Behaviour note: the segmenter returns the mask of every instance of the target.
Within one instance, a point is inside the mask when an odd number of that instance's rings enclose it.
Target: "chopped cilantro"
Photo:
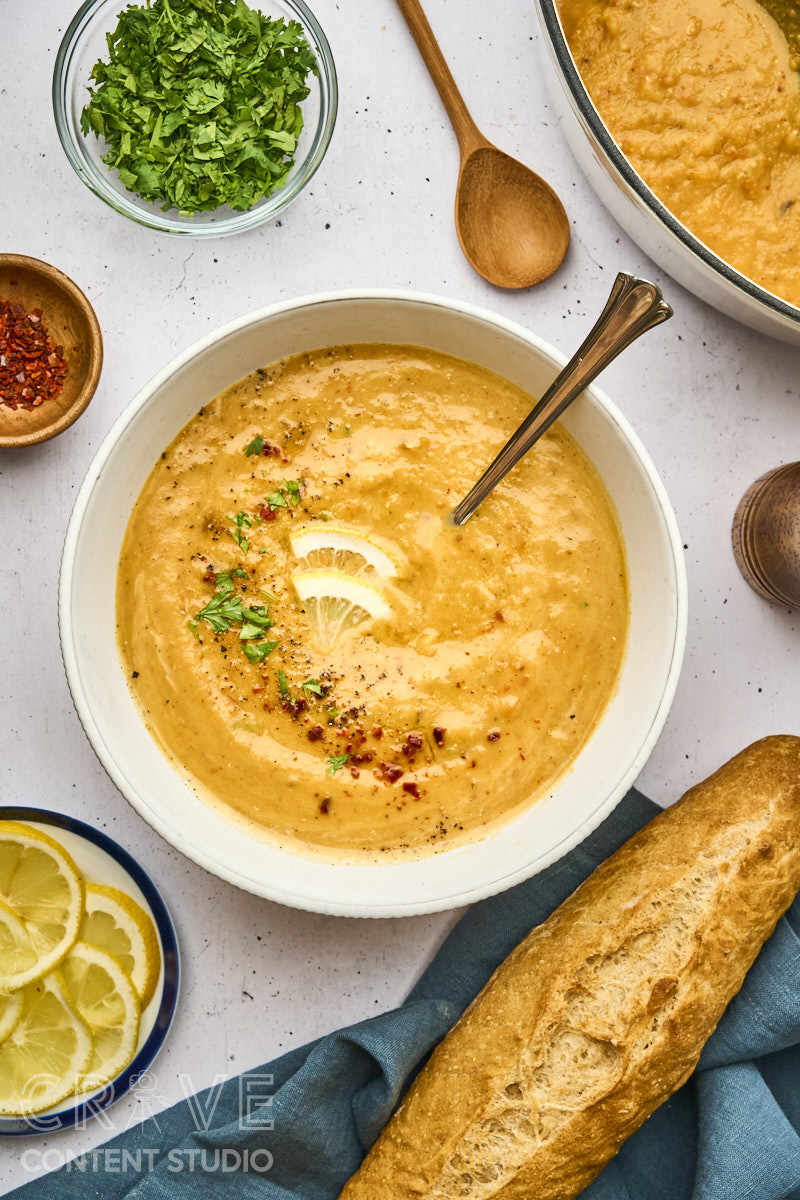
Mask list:
[[[341,755],[334,755],[327,758],[327,773],[331,778],[341,768],[347,764],[350,755],[346,753]]]
[[[298,505],[301,501],[300,481],[294,480],[285,481],[284,485],[288,496],[290,505]]]
[[[259,455],[262,453],[264,442],[264,438],[260,435],[256,435],[256,437],[245,447],[244,452],[246,456]]]
[[[284,696],[288,695],[288,682],[285,674],[282,670],[278,670],[278,684],[280,693]]]
[[[115,30],[107,36],[107,60],[94,63],[90,98],[79,119],[84,137],[91,131],[105,142],[104,161],[116,170],[125,187],[145,198],[186,214],[226,205],[243,212],[282,185],[291,167],[303,121],[300,105],[310,93],[306,83],[309,73],[318,73],[315,58],[298,22],[266,17],[240,0],[149,0],[144,4],[130,4],[119,16]]]
[[[318,680],[314,679],[310,679],[301,684],[302,688],[307,694],[312,693],[318,696],[322,697],[324,693],[322,686]]]
[[[288,503],[282,492],[283,491],[275,491],[266,497],[266,504],[272,509],[289,507]]]
[[[267,641],[259,643],[249,643],[244,646],[244,652],[250,661],[256,663],[263,662],[272,652],[278,646],[278,640],[274,641]]]

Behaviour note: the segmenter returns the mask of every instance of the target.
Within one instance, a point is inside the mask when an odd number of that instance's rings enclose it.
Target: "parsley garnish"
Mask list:
[[[289,507],[299,505],[301,501],[301,492],[302,480],[288,480],[278,489],[267,496],[265,502],[273,511],[278,508],[288,509]]]
[[[245,447],[244,452],[246,456],[250,456],[254,455],[259,456],[262,452],[264,444],[264,438],[260,435],[256,435],[254,439]]]
[[[300,104],[310,94],[306,82],[309,72],[317,73],[315,58],[299,22],[268,18],[239,0],[150,0],[144,5],[129,5],[119,16],[115,30],[108,37],[108,61],[97,61],[91,74],[94,85],[80,119],[83,135],[91,130],[105,142],[104,162],[116,169],[124,186],[144,198],[187,213],[215,209],[225,204],[244,211],[281,186],[290,169],[303,122]]]
[[[256,663],[263,662],[265,658],[269,656],[279,643],[277,641],[267,641],[260,643],[249,643],[244,646],[244,652],[250,661]]]
[[[280,694],[284,696],[288,695],[288,682],[285,674],[282,670],[278,670],[278,681]]]
[[[349,752],[338,756],[334,755],[327,758],[327,773],[331,778],[341,768],[346,765],[349,759]]]
[[[322,686],[318,680],[314,679],[310,679],[301,684],[302,688],[307,694],[312,693],[320,697],[324,696],[324,692]]]
[[[247,572],[238,566],[229,572],[220,573],[216,577],[216,591],[212,598],[188,624],[195,637],[199,640],[198,621],[205,620],[215,634],[225,633],[234,625],[240,625],[239,640],[248,643],[243,646],[244,653],[251,662],[260,663],[278,646],[278,641],[254,643],[251,639],[263,637],[264,631],[274,624],[269,615],[269,605],[252,605],[246,608],[241,597],[235,594],[234,579],[247,578]]]
[[[249,551],[251,543],[243,534],[243,529],[252,527],[255,521],[246,513],[241,511],[237,513],[235,518],[228,518],[236,523],[236,531],[227,530],[228,534],[240,547],[245,554]]]
[[[217,634],[226,632],[232,625],[241,623],[243,610],[242,601],[239,596],[232,595],[232,584],[228,586],[229,580],[223,583],[224,577],[218,577],[218,588],[211,600],[197,613],[190,626],[196,634],[198,620],[205,620]]]
[[[269,618],[268,607],[259,605],[242,609],[242,628],[239,635],[241,640],[261,636],[264,630],[273,626],[274,622]]]

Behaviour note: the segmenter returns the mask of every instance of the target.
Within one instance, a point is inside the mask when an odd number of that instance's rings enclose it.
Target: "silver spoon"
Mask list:
[[[673,316],[673,310],[663,299],[660,289],[651,282],[620,271],[617,276],[608,300],[598,320],[577,352],[564,368],[468,494],[452,511],[450,519],[457,526],[463,525],[497,485],[550,426],[611,361],[640,335]]]

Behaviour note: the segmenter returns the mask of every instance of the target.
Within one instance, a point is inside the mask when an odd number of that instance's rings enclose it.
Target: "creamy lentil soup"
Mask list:
[[[800,85],[796,50],[758,0],[558,0],[565,33],[587,91],[614,139],[637,172],[671,212],[714,252],[766,289],[795,305],[800,305]]]
[[[627,570],[613,506],[590,461],[557,423],[462,529],[450,525],[447,515],[532,406],[531,396],[485,369],[429,350],[372,344],[321,349],[273,364],[238,382],[202,408],[164,452],[146,482],[128,523],[118,570],[117,615],[121,660],[142,715],[161,748],[204,798],[250,820],[260,834],[291,849],[337,857],[382,854],[417,855],[477,837],[539,798],[577,755],[610,698],[623,657],[628,621]]]

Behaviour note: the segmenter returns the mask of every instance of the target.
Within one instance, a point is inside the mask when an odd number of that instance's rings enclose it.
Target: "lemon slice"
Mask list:
[[[0,961],[0,991],[20,987],[46,974],[60,961],[76,940],[84,908],[84,885],[80,873],[66,850],[50,837],[36,829],[14,821],[1,821],[0,826],[0,898],[23,925],[37,959],[22,970],[20,958],[21,946],[9,961],[13,976],[12,982],[7,975],[10,966]]]
[[[152,920],[142,907],[123,891],[109,886],[86,883],[85,914],[80,928],[79,939],[113,955],[129,975],[139,997],[141,1008],[144,1009],[152,998],[160,972],[160,953],[157,935]]]
[[[0,987],[5,991],[11,991],[28,982],[35,970],[39,961],[39,955],[33,945],[29,933],[21,920],[5,901],[0,900]]]
[[[401,562],[396,552],[385,542],[354,528],[334,523],[311,522],[294,529],[289,536],[292,550],[296,557],[306,560],[310,568],[317,569],[325,568],[344,571],[355,574],[371,571],[384,578],[396,577],[400,570]]]
[[[74,1091],[79,1077],[89,1064],[93,1050],[92,1036],[87,1025],[72,1006],[60,973],[55,970],[42,979],[28,985],[21,991],[22,1011],[13,1030],[0,1044],[0,1114],[17,1116],[37,1113],[59,1102]]]
[[[292,573],[291,579],[297,593],[314,627],[319,645],[322,650],[330,648],[345,629],[356,626],[368,619],[389,620],[393,611],[379,588],[365,580],[338,570],[302,570]]]
[[[23,994],[20,990],[15,992],[6,994],[0,994],[0,1044],[13,1032],[20,1019],[23,1009]]]
[[[140,1013],[139,999],[129,977],[119,962],[111,955],[86,942],[78,941],[63,962],[61,969],[69,995],[76,1009],[90,1029],[94,1042],[91,1059],[77,1083],[77,1091],[83,1091],[103,1086],[118,1075],[130,1062],[136,1050],[138,1040]]]

